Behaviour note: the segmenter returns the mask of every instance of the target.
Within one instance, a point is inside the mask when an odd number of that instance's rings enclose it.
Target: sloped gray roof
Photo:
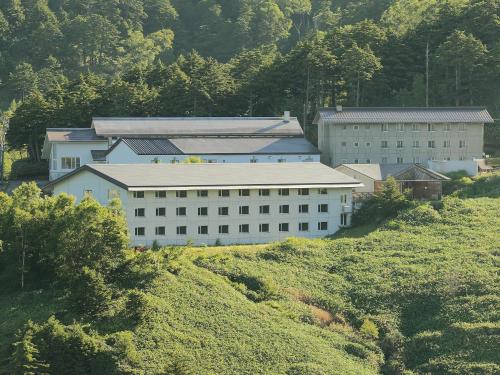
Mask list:
[[[310,143],[303,137],[256,137],[236,138],[230,137],[202,137],[198,138],[183,138],[161,139],[146,138],[134,139],[126,138],[122,139],[137,155],[206,155],[215,154],[219,155],[232,154],[319,154],[319,150]]]
[[[317,123],[320,117],[329,123],[338,124],[391,123],[492,123],[493,119],[485,108],[477,107],[415,107],[393,108],[375,107],[357,108],[349,107],[338,111],[334,108],[321,108],[314,122]]]
[[[175,146],[169,139],[159,138],[161,139],[147,138],[135,139],[127,138],[123,138],[122,141],[126,144],[138,155],[182,155],[183,153],[180,149]]]
[[[357,180],[320,163],[271,163],[253,164],[249,163],[221,164],[179,164],[98,164],[86,165],[46,185],[45,189],[50,190],[53,186],[77,173],[87,170],[100,176],[125,189],[156,188],[170,188],[209,187],[268,186],[313,186],[338,185],[350,187],[356,187],[362,185]]]
[[[106,161],[106,157],[108,150],[91,150],[91,154],[93,159],[93,161]]]
[[[69,142],[73,141],[77,142],[94,141],[105,141],[105,139],[98,136],[97,135],[94,129],[86,128],[48,128],[46,132],[46,139],[50,142]]]
[[[288,122],[280,118],[268,117],[270,118],[220,117],[194,117],[190,118],[93,118],[92,127],[96,130],[97,135],[107,137],[122,137],[163,136],[167,137],[172,136],[233,135],[279,135],[302,136],[303,132],[301,126],[296,118],[291,118]]]
[[[390,176],[396,177],[413,168],[418,168],[426,173],[431,175],[434,179],[443,180],[448,180],[449,178],[441,174],[430,169],[424,167],[420,165],[412,163],[405,163],[401,164],[340,164],[350,169],[360,173],[374,180],[379,181],[384,181]]]

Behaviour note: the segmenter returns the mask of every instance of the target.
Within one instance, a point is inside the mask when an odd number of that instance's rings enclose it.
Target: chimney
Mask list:
[[[341,105],[336,105],[336,111],[338,112],[342,112],[343,110],[343,106]]]
[[[290,112],[291,111],[285,111],[284,114],[283,118],[285,122],[290,122],[291,117]]]

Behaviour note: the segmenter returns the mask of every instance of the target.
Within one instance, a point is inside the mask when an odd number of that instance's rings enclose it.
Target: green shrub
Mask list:
[[[44,161],[39,162],[35,162],[28,160],[17,160],[12,163],[10,176],[9,177],[10,180],[19,179],[36,178],[40,178],[45,179],[48,175],[48,163]]]
[[[371,320],[367,318],[365,318],[360,328],[360,333],[366,337],[374,339],[378,339],[379,337],[379,332],[377,327],[375,323]]]
[[[427,225],[432,224],[438,222],[441,218],[439,212],[434,209],[430,204],[423,204],[416,207],[406,210],[402,214],[398,216],[398,219],[412,226],[417,225]]]
[[[287,372],[285,373],[288,375],[325,375],[327,374],[322,366],[315,363],[299,363],[297,364],[291,365]]]
[[[111,304],[112,298],[112,291],[108,286],[103,276],[98,272],[87,267],[83,267],[82,271],[75,278],[71,285],[70,294],[70,300],[73,307],[85,315],[94,316],[100,316],[108,310]]]

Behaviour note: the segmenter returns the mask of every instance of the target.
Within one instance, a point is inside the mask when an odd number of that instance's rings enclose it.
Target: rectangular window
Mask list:
[[[327,231],[328,229],[328,222],[318,222],[318,230],[321,231]]]
[[[366,147],[371,147],[371,142],[366,142]]]
[[[309,231],[309,223],[305,222],[303,223],[299,223],[299,231],[301,232],[305,232]]]
[[[289,232],[289,223],[280,223],[279,226],[279,231],[282,232]]]
[[[136,208],[135,211],[135,217],[145,217],[145,208]]]
[[[260,214],[269,214],[270,212],[270,206],[268,205],[263,205],[259,207],[259,210]]]
[[[185,226],[178,226],[176,229],[177,236],[178,235],[186,235],[187,233],[187,227]]]
[[[459,143],[459,148],[465,148],[466,146],[466,141],[464,140],[460,140]]]
[[[357,148],[359,147],[359,142],[354,142],[353,145],[356,149]]]
[[[145,196],[145,195],[144,191],[134,191],[133,194],[133,198],[140,199],[144,198]]]
[[[250,195],[250,190],[248,189],[240,189],[239,192],[239,196],[245,197],[249,197]]]
[[[268,189],[259,189],[259,196],[270,196],[270,190]]]
[[[162,199],[166,198],[167,196],[167,192],[165,191],[156,191],[155,194],[155,198]]]
[[[359,126],[358,125],[354,125],[353,128],[355,130],[359,130]]]
[[[403,157],[397,157],[397,164],[403,164]]]
[[[85,189],[84,192],[84,197],[92,197],[93,193],[93,190],[89,189]]]
[[[459,131],[465,131],[466,129],[466,125],[462,123],[463,124],[459,124]]]
[[[289,189],[287,189],[281,188],[283,189],[279,189],[278,194],[281,196],[289,196]]]
[[[385,141],[381,141],[381,147],[384,148],[388,148],[388,141],[384,140]]]
[[[136,227],[135,230],[135,236],[145,236],[145,227]]]
[[[413,148],[418,148],[420,147],[419,142],[420,141],[416,140],[414,141],[413,142]]]
[[[230,191],[228,190],[219,190],[219,197],[225,197],[223,198],[230,197]]]
[[[280,214],[289,214],[289,205],[280,205],[279,210]]]
[[[398,131],[403,132],[405,129],[405,125],[401,123],[402,124],[398,124]]]
[[[451,131],[451,124],[447,123],[446,125],[445,123],[445,127],[444,130],[447,131]]]
[[[159,207],[161,208],[156,208],[156,216],[159,217],[165,217],[166,215],[166,208],[164,207]]]
[[[204,197],[202,198],[208,197],[208,190],[198,190],[197,192],[197,196],[200,197]]]
[[[198,216],[208,216],[208,207],[199,207],[198,210]]]
[[[446,148],[450,148],[451,144],[450,140],[445,140],[443,143],[443,147]]]
[[[428,140],[428,148],[435,148],[435,142],[434,140],[430,140],[429,142]]]
[[[166,230],[165,226],[160,226],[155,228],[155,235],[160,236],[165,236],[166,232]]]
[[[229,234],[229,225],[219,225],[219,234]]]
[[[250,163],[258,163],[258,159],[254,157],[253,156],[250,160]]]
[[[278,161],[278,163],[286,163],[287,160],[284,158],[280,158],[276,161]]]
[[[384,132],[388,132],[389,130],[389,125],[387,124],[382,124],[382,131]]]
[[[386,157],[384,157],[380,160],[382,160],[382,164],[387,164],[388,162],[388,158]]]
[[[80,158],[78,157],[62,157],[61,160],[61,169],[75,169],[80,167]]]
[[[240,224],[239,227],[239,232],[242,233],[249,233],[249,224]]]
[[[303,205],[299,205],[299,213],[308,213],[309,211],[309,206],[306,204],[301,204]]]
[[[319,204],[318,207],[318,212],[321,213],[328,213],[328,204]]]
[[[342,147],[346,147],[347,143],[344,141],[342,141],[341,144]]]
[[[348,218],[346,213],[342,213],[340,216],[340,225],[343,226],[347,226],[347,218]]]
[[[227,207],[220,207],[219,206],[218,211],[219,216],[228,216],[229,214],[229,208]]]
[[[348,196],[347,194],[341,194],[340,199],[342,204],[347,204]]]
[[[431,132],[436,130],[436,125],[434,124],[429,123],[428,126],[428,131]]]
[[[177,207],[176,210],[176,215],[179,216],[186,216],[187,209],[185,208],[187,207]]]
[[[239,214],[242,215],[249,215],[249,206],[240,206],[239,209]]]
[[[328,194],[328,190],[325,188],[322,188],[318,189],[318,194],[321,195],[326,195]]]
[[[403,148],[403,142],[404,141],[401,140],[397,141],[397,148]]]
[[[208,235],[208,226],[204,225],[205,226],[198,226],[198,234],[201,235]]]
[[[359,164],[359,159],[354,159],[354,164]]]
[[[412,124],[412,131],[416,132],[419,131],[419,127],[418,124]]]
[[[187,191],[176,191],[176,197],[179,198],[187,198]]]
[[[309,194],[309,189],[305,188],[301,188],[303,189],[298,189],[298,195],[303,196],[308,196]]]
[[[365,127],[365,129],[369,130],[370,128],[370,124],[366,124]]]
[[[420,163],[420,158],[418,157],[413,157],[413,163]]]
[[[269,224],[259,224],[259,232],[264,233],[269,233]]]
[[[371,159],[367,159],[366,162],[366,164],[371,164]]]

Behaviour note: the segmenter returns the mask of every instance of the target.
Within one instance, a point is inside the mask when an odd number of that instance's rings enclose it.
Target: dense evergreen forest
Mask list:
[[[4,111],[3,122],[11,118],[7,140],[11,148],[27,147],[32,160],[39,160],[41,142],[46,127],[88,126],[91,116],[223,116],[278,115],[287,109],[299,117],[310,138],[314,139],[313,128],[309,126],[317,108],[334,104],[402,106],[419,105],[485,105],[496,115],[500,107],[500,35],[499,0],[162,0],[5,0],[0,3],[0,106]],[[500,138],[488,137],[489,142]]]

